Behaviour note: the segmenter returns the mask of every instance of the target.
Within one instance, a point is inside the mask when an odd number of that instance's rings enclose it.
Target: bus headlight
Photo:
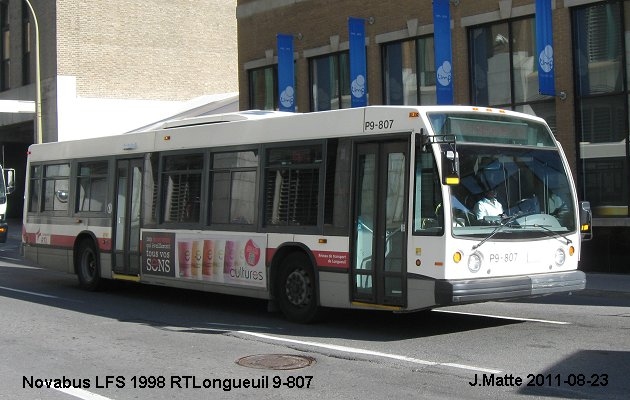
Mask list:
[[[554,258],[556,265],[561,266],[563,265],[566,259],[566,254],[564,250],[560,248],[556,250]]]
[[[478,253],[474,253],[469,256],[468,261],[468,268],[471,272],[475,273],[479,271],[481,267],[482,262],[482,258],[480,254]]]

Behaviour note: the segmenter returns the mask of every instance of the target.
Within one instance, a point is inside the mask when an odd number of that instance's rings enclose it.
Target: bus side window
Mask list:
[[[68,202],[70,197],[69,190],[69,185],[70,165],[66,163],[45,166],[43,181],[44,191],[44,211],[68,211]]]
[[[40,208],[41,181],[42,175],[42,165],[35,165],[31,167],[29,184],[28,193],[29,198],[28,207],[29,212],[37,213],[41,211]]]
[[[78,197],[76,207],[76,212],[101,212],[105,211],[105,205],[107,201],[107,195],[108,181],[107,177],[108,171],[108,161],[93,161],[89,162],[79,163],[78,170],[78,183],[77,187],[78,193]]]
[[[318,222],[320,169],[322,165],[322,147],[320,143],[311,145],[289,146],[267,149],[264,177],[264,226],[288,227],[303,226],[317,226]]]
[[[163,182],[162,184],[163,200],[162,204],[163,212],[163,222],[168,223],[198,223],[200,219],[201,182],[202,178],[203,158],[203,154],[182,154],[184,155],[169,156],[165,157],[164,168],[162,175]]]
[[[414,215],[414,234],[419,235],[433,235],[438,236],[443,234],[444,230],[444,210],[442,196],[441,185],[436,163],[432,153],[421,151],[419,147],[416,155],[415,176]]]
[[[220,152],[212,154],[210,176],[210,224],[253,225],[256,221],[256,210],[257,170],[259,159],[257,150],[244,150],[240,151]]]
[[[324,234],[347,234],[349,226],[349,215],[348,198],[350,198],[350,183],[352,140],[348,139],[329,139],[327,142],[327,157],[326,164],[324,218]]]
[[[157,208],[159,195],[158,190],[159,188],[158,181],[159,171],[158,173],[159,159],[157,152],[146,155],[145,162],[145,175],[143,181],[143,205],[141,209],[143,214],[143,222],[145,226],[156,224],[159,218]]]

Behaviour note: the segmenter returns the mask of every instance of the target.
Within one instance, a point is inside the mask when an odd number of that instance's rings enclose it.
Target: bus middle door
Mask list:
[[[115,273],[129,275],[138,275],[140,264],[140,224],[143,159],[118,159],[116,167],[116,183],[115,212],[113,219],[114,240],[115,244],[113,262],[113,269]]]

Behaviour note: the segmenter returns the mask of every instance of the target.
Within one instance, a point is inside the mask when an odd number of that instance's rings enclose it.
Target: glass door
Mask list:
[[[114,220],[115,243],[114,266],[114,272],[122,274],[135,275],[139,274],[140,256],[140,215],[143,159],[124,159],[117,161],[116,178],[116,200]]]
[[[405,305],[405,282],[406,264],[405,260],[406,248],[406,229],[408,197],[408,147],[406,142],[376,142],[358,144],[355,165],[355,207],[353,241],[353,264],[352,268],[353,300],[377,304],[392,305]]]

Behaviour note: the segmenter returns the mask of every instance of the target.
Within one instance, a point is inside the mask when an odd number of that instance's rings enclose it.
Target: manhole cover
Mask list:
[[[282,354],[264,354],[262,355],[253,355],[240,358],[236,362],[237,364],[245,367],[261,369],[282,370],[300,369],[315,364],[315,359],[311,357]]]

